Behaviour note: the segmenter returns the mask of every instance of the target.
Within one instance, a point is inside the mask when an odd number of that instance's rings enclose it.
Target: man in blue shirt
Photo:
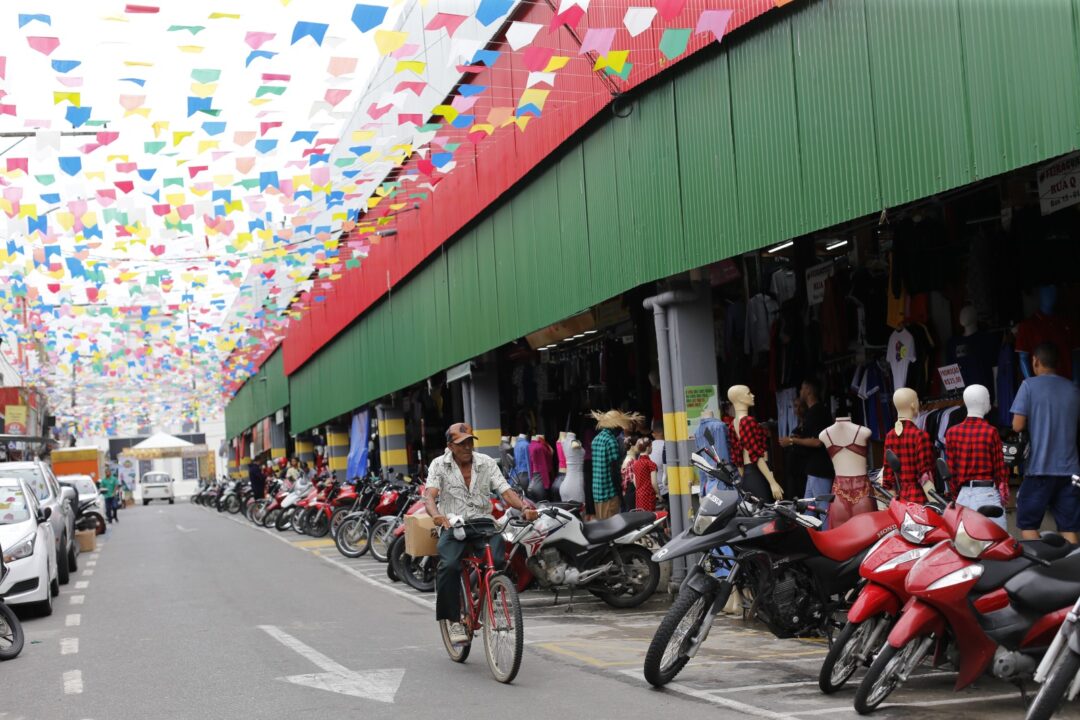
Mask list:
[[[1043,516],[1048,508],[1052,511],[1059,531],[1071,543],[1077,543],[1080,529],[1080,491],[1071,485],[1071,475],[1080,473],[1080,455],[1077,448],[1077,427],[1080,414],[1080,390],[1068,380],[1057,375],[1058,349],[1054,344],[1045,342],[1034,348],[1032,364],[1034,374],[1022,383],[1010,410],[1013,414],[1013,429],[1018,432],[1028,429],[1030,437],[1030,453],[1023,482],[1017,500],[1017,523],[1025,539],[1038,539]]]

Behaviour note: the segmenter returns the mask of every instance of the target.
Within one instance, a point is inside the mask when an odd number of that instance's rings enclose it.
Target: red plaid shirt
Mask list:
[[[997,430],[983,418],[969,417],[946,432],[946,450],[948,462],[952,473],[950,484],[954,497],[958,494],[961,487],[971,481],[993,481],[999,493],[1003,505],[1007,504],[1009,497],[1008,474],[1004,464],[1001,438]]]
[[[747,451],[751,465],[765,455],[768,449],[768,436],[765,430],[751,416],[745,416],[739,423],[739,430],[737,432],[734,421],[726,421],[729,429],[728,436],[729,452],[733,462],[736,466],[741,466],[743,462],[743,450]]]
[[[925,504],[926,498],[919,481],[924,473],[930,473],[932,469],[932,453],[928,434],[909,420],[903,421],[903,432],[899,437],[894,429],[889,431],[885,440],[885,450],[894,452],[900,461],[901,471],[899,479],[898,498],[903,501]],[[890,489],[896,487],[896,478],[887,462],[883,468],[882,483],[885,488]]]

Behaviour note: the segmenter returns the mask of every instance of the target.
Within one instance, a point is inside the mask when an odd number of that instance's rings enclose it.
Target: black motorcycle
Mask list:
[[[0,661],[9,660],[18,656],[24,646],[24,636],[23,629],[19,620],[11,609],[4,601],[0,595]],[[0,549],[0,585],[2,585],[8,571],[3,561],[2,547]]]
[[[853,596],[859,580],[858,568],[867,550],[882,536],[896,528],[888,513],[874,512],[857,516],[837,530],[821,531],[824,522],[814,515],[817,502],[832,501],[832,496],[767,503],[749,494],[742,486],[737,469],[719,457],[713,446],[702,450],[712,458],[712,465],[700,453],[693,456],[694,465],[732,489],[718,489],[705,496],[692,526],[679,534],[652,556],[656,562],[700,553],[700,559],[689,571],[676,600],[655,633],[645,658],[644,675],[649,684],[660,687],[672,680],[698,651],[708,635],[717,614],[722,611],[734,590],[753,600],[747,615],[761,622],[778,638],[821,634],[831,638]],[[705,436],[712,446],[711,432]]]

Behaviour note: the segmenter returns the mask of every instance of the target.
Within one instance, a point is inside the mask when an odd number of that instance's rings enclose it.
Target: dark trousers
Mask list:
[[[254,499],[260,500],[265,498],[265,490],[266,484],[265,480],[261,479],[260,480],[251,482],[250,485]]]
[[[475,545],[482,549],[483,535],[467,528],[467,537],[464,541],[455,539],[451,530],[445,530],[441,533],[437,545],[440,561],[436,576],[436,620],[461,621],[461,560],[468,546]],[[488,538],[496,568],[501,568],[504,563],[504,549],[502,535],[494,534]]]
[[[117,512],[119,498],[115,496],[113,497],[109,497],[105,499],[106,507],[107,520],[111,522],[118,519]]]

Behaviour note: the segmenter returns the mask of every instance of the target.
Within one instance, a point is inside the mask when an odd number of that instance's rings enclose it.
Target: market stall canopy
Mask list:
[[[208,447],[204,444],[194,444],[177,437],[163,433],[157,433],[131,448],[124,450],[121,455],[143,460],[174,458],[191,458],[202,457],[209,453]]]

